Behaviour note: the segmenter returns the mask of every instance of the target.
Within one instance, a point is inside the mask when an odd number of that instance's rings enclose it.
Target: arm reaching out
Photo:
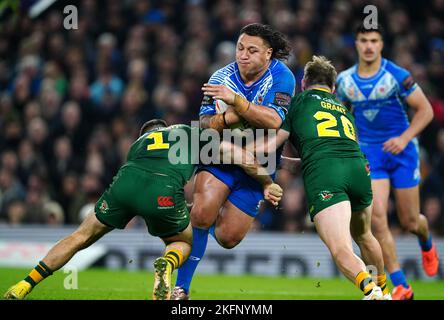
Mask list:
[[[265,168],[262,167],[252,153],[247,151],[240,147],[225,141],[223,141],[220,146],[221,159],[223,159],[223,163],[235,164],[239,166],[250,176],[257,180],[264,187],[264,198],[275,206],[277,206],[282,197],[283,193],[282,188],[272,180]]]
[[[263,140],[255,140],[255,142],[254,148],[255,154],[266,154],[271,153],[275,151],[289,138],[290,134],[290,133],[282,128],[278,130],[276,134],[270,135],[270,134]]]

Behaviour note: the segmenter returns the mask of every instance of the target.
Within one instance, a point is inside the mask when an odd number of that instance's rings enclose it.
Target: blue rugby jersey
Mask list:
[[[405,99],[418,87],[409,72],[383,57],[379,71],[374,76],[367,78],[360,77],[357,72],[358,66],[355,65],[339,74],[337,81],[337,95],[340,100],[351,103],[355,118],[360,144],[381,144],[393,137],[401,135],[410,125],[406,110],[407,106]]]
[[[251,86],[246,86],[242,80],[239,71],[237,63],[234,62],[216,71],[210,78],[208,83],[213,84],[223,84],[249,101],[255,104],[269,107],[275,110],[284,122],[287,111],[295,92],[295,77],[288,67],[282,62],[273,58],[267,71],[255,82]],[[215,100],[204,96],[199,115],[212,115],[216,114]]]

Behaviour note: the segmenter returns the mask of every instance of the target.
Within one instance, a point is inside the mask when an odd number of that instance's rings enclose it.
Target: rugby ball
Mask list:
[[[228,106],[223,100],[215,100],[215,104],[216,112],[217,114],[221,114],[221,113],[225,112]]]
[[[215,100],[215,105],[216,113],[219,114],[220,114],[226,111],[228,107],[228,106],[224,101],[220,100]],[[230,125],[230,129],[240,129],[242,130],[249,127],[249,125],[247,121],[243,119],[241,121],[235,124]]]

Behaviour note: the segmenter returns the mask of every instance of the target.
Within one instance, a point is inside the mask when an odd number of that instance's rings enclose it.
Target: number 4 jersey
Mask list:
[[[336,96],[323,89],[313,89],[304,91],[293,98],[289,112],[282,128],[290,133],[289,139],[299,152],[304,168],[310,163],[319,159],[332,158],[341,158],[364,157],[356,140],[356,134],[354,118],[347,108],[340,103],[336,98]]]

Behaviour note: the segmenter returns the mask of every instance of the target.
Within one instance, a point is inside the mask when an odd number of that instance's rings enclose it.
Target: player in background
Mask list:
[[[278,129],[283,121],[295,90],[295,78],[287,66],[282,61],[290,55],[290,45],[281,33],[275,31],[265,24],[251,24],[242,28],[236,46],[236,61],[216,71],[202,88],[204,96],[200,112],[200,124],[202,128],[212,128],[219,131],[235,126],[268,129]],[[182,300],[188,299],[191,280],[199,262],[205,254],[209,232],[222,247],[229,249],[234,247],[244,238],[257,214],[260,202],[263,198],[260,185],[237,168],[232,166],[204,166],[199,168],[195,179],[191,217],[193,229],[193,247],[190,257],[179,270],[173,299]],[[229,107],[222,113],[217,113],[216,100],[222,100]]]
[[[407,70],[382,57],[383,42],[382,29],[367,29],[362,25],[357,28],[355,44],[359,59],[357,64],[339,74],[337,84],[337,95],[343,102],[351,105],[355,116],[360,146],[370,163],[373,195],[374,199],[372,223],[373,232],[381,245],[385,263],[394,287],[392,294],[393,299],[400,300],[413,299],[413,290],[407,281],[398,261],[394,239],[390,231],[387,218],[388,202],[391,187],[393,186],[398,217],[402,227],[417,236],[421,250],[424,271],[429,277],[437,274],[439,262],[436,247],[431,235],[426,217],[420,213],[419,186],[420,179],[418,143],[416,137],[433,118],[432,108],[420,87],[416,84]],[[410,123],[406,110],[407,106],[416,111]]]
[[[88,247],[114,228],[123,229],[134,216],[140,216],[145,220],[149,233],[162,239],[166,246],[163,256],[156,259],[154,263],[155,277],[153,295],[153,300],[168,300],[171,296],[171,273],[187,259],[191,250],[192,240],[192,231],[189,214],[184,197],[183,187],[194,173],[197,161],[192,161],[192,135],[192,130],[201,130],[184,125],[176,125],[168,127],[164,120],[154,119],[147,122],[142,126],[139,139],[134,142],[129,150],[126,163],[121,167],[108,188],[96,203],[95,212],[89,215],[76,231],[53,246],[47,254],[29,274],[26,278],[10,288],[4,295],[4,299],[24,299],[38,283],[62,267],[79,251]],[[265,198],[276,206],[282,195],[282,189],[272,181],[271,177],[265,174],[265,169],[259,166],[253,155],[239,147],[226,142],[218,144],[222,159],[225,154],[231,163],[236,163],[263,186]],[[172,165],[169,156],[169,149],[180,143],[185,143],[186,161]],[[185,141],[176,138],[186,136]],[[183,154],[178,154],[179,160]]]
[[[333,93],[335,88],[336,71],[329,61],[322,57],[315,56],[305,65],[302,86],[303,92],[293,98],[289,112],[278,134],[265,145],[256,144],[256,152],[273,152],[272,146],[280,147],[288,138],[297,149],[301,158],[305,192],[308,202],[309,213],[319,235],[330,251],[333,258],[340,271],[364,293],[364,300],[391,300],[390,294],[386,284],[386,278],[382,253],[380,245],[371,231],[372,195],[368,164],[356,141],[354,118],[347,108],[338,101]],[[358,244],[363,260],[353,253],[352,239]],[[366,265],[376,267],[378,273],[371,276],[367,270]],[[376,284],[373,280],[372,276],[376,276]]]

